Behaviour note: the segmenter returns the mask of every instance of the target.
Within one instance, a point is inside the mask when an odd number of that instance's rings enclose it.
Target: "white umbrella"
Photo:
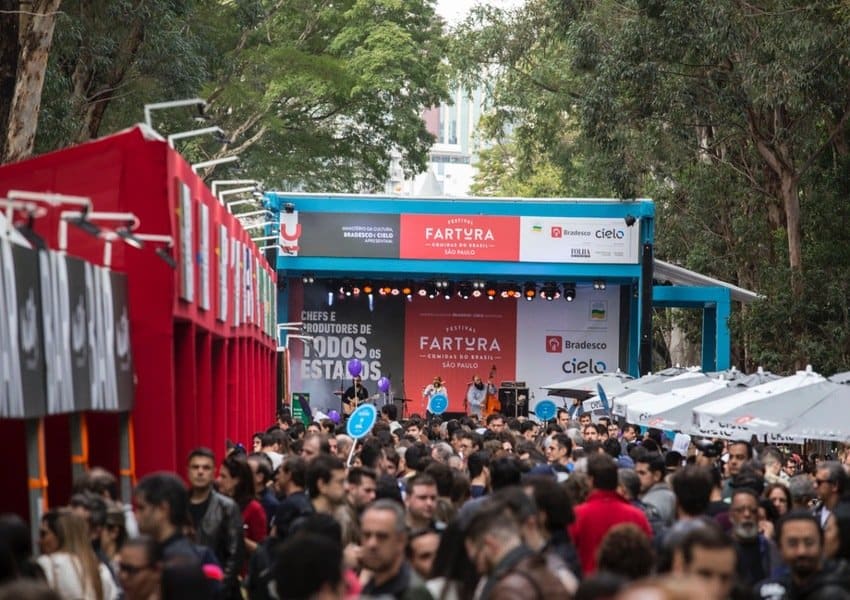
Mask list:
[[[646,398],[642,401],[630,398],[626,408],[626,420],[630,423],[667,430],[685,430],[690,424],[690,408],[684,413],[682,421],[673,421],[668,418],[661,417],[662,414],[688,403],[701,402],[707,397],[718,392],[735,393],[735,389],[730,389],[728,382],[718,379],[712,379],[689,387],[674,389],[666,393],[655,395],[645,394]]]
[[[845,384],[833,384],[831,391],[820,400],[812,405],[804,412],[796,416],[783,434],[810,439],[844,442],[850,441],[850,387]]]
[[[678,374],[670,376],[655,375],[646,376],[627,384],[625,391],[614,398],[612,406],[612,413],[618,416],[625,417],[627,408],[630,402],[644,398],[644,396],[634,397],[637,392],[655,395],[667,393],[675,389],[685,388],[700,384],[709,380],[705,374],[698,370],[684,370]]]
[[[540,389],[547,389],[549,396],[568,397],[583,400],[598,393],[598,386],[602,387],[607,395],[612,396],[622,391],[626,383],[634,379],[629,375],[618,370],[615,372],[579,377],[544,386]]]
[[[820,383],[826,382],[825,378],[812,371],[810,366],[804,371],[799,371],[794,375],[765,383],[748,388],[736,394],[701,404],[693,408],[693,423],[699,430],[711,432],[711,434],[735,437],[747,437],[770,432],[765,427],[777,427],[769,417],[771,405],[778,405],[777,401],[785,394],[785,401],[793,401],[796,397],[801,408],[804,401],[803,390]],[[715,432],[720,429],[724,434]],[[784,427],[777,430],[782,432]]]

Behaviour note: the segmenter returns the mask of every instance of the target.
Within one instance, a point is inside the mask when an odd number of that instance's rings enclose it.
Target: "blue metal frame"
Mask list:
[[[728,322],[731,311],[731,291],[724,287],[655,286],[653,290],[653,306],[664,307],[697,308],[703,310],[702,343],[702,368],[704,372],[730,369],[730,349],[731,343]]]
[[[299,212],[338,212],[392,214],[427,214],[562,217],[567,218],[625,218],[630,215],[640,220],[640,244],[654,243],[654,203],[646,198],[628,201],[589,199],[530,199],[516,198],[494,199],[465,199],[421,198],[267,192],[264,199],[264,206],[277,214],[290,204]],[[279,255],[277,263],[279,278],[309,274],[319,277],[372,277],[425,279],[438,276],[453,279],[478,277],[496,281],[543,280],[549,278],[580,283],[600,279],[616,285],[630,285],[632,290],[639,290],[642,284],[641,265],[527,263],[488,261],[464,261],[318,257],[291,257]],[[729,361],[729,335],[727,322],[730,308],[729,290],[721,288],[654,287],[653,306],[690,306],[704,308],[703,367],[727,368]],[[628,354],[628,373],[637,376],[642,306],[639,294],[632,293],[627,307],[629,311]],[[285,292],[280,294],[278,308],[278,322],[289,321]]]

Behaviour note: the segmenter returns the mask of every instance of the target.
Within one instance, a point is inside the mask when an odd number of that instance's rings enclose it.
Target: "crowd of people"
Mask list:
[[[437,600],[466,599],[694,599],[850,599],[850,452],[842,449],[834,455],[802,455],[801,451],[749,441],[698,440],[678,452],[662,432],[587,414],[574,419],[563,409],[548,424],[491,414],[482,422],[473,416],[444,420],[438,417],[399,419],[394,405],[386,405],[370,433],[359,441],[346,436],[344,425],[325,420],[305,426],[283,410],[276,423],[244,444],[229,442],[221,462],[210,449],[197,448],[187,457],[185,473],[152,473],[137,481],[131,506],[120,503],[115,476],[95,467],[76,482],[67,506],[50,510],[41,519],[37,559],[31,546],[28,526],[16,516],[0,516],[0,598],[131,600],[214,598],[228,600],[382,598]]]

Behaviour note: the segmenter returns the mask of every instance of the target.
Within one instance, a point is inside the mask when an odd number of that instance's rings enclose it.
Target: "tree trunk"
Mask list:
[[[0,0],[0,32],[3,32],[0,36],[0,149],[2,149],[2,140],[5,139],[16,79],[19,50],[19,28],[20,16],[15,12],[19,7],[19,0]]]
[[[791,285],[795,296],[800,297],[803,292],[802,271],[803,267],[802,252],[802,239],[800,207],[797,178],[791,172],[785,172],[781,178],[781,191],[786,219],[789,259],[792,280]]]
[[[9,124],[6,134],[5,146],[1,162],[15,162],[27,157],[33,152],[40,108],[43,84],[56,20],[56,13],[62,0],[34,0],[29,8],[33,14],[23,32],[17,70],[17,79],[10,107]]]

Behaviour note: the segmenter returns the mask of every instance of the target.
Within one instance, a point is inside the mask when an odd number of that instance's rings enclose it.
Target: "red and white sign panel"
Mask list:
[[[517,261],[519,257],[519,217],[502,216],[401,214],[400,259],[467,260],[494,261]]]

